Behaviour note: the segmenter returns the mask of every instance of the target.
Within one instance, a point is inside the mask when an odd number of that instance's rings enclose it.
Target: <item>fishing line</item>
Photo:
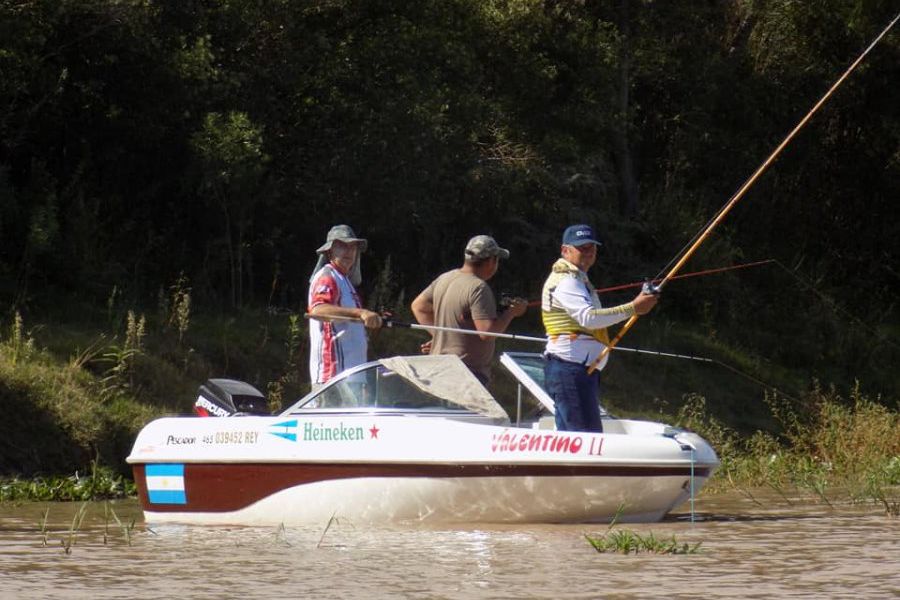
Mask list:
[[[703,270],[689,273],[680,274],[670,278],[670,281],[674,280],[720,273],[735,270],[765,265],[774,262],[773,258],[759,261],[723,267],[713,268]],[[595,289],[599,293],[603,293],[638,287],[642,287],[646,282],[636,282],[634,283],[626,284],[603,288]],[[649,282],[655,285],[662,280],[659,278],[655,278]]]
[[[686,359],[718,365],[735,374],[762,387],[770,390],[795,402],[799,402],[796,398],[788,394],[782,390],[729,364],[713,358],[679,354],[616,346],[614,350],[665,357]]]
[[[657,274],[654,278],[654,281],[659,281],[663,279],[665,274],[669,271],[670,267],[676,263],[681,256],[696,242],[703,232],[710,228],[714,222],[718,219],[720,214],[726,209],[728,205],[727,201],[683,246]],[[678,278],[672,277],[669,280]]]
[[[816,295],[825,304],[835,312],[841,315],[866,330],[875,337],[878,341],[886,343],[900,350],[900,345],[877,331],[875,328],[869,325],[842,307],[833,299],[817,289],[815,284],[811,281],[801,276],[777,260],[772,259],[772,262]]]
[[[774,262],[772,259],[767,259],[749,263],[713,268],[687,273],[680,274],[671,278],[670,281],[675,280],[721,273],[729,271],[761,266]],[[594,289],[598,293],[605,293],[627,289],[641,287],[648,282],[645,281],[624,284],[620,284],[608,287]],[[503,296],[500,301],[501,306],[507,306],[512,301],[511,297]],[[533,307],[541,305],[541,300],[532,300],[527,303],[528,307]],[[649,282],[653,284],[658,283],[662,279],[654,279]]]
[[[699,235],[695,237],[689,248],[685,251],[656,287],[657,292],[663,289],[671,278],[674,277],[723,219],[781,153],[812,117],[824,104],[877,44],[890,30],[900,17],[899,12],[888,25],[868,46],[790,132],[776,148],[719,211]],[[616,335],[591,364],[588,368],[588,373],[592,373],[636,322],[640,316],[636,314],[629,318]]]

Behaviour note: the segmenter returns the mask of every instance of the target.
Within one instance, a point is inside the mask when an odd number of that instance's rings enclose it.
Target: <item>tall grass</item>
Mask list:
[[[766,401],[781,430],[773,433],[758,431],[749,437],[742,437],[709,415],[703,397],[692,397],[684,406],[676,417],[679,425],[696,431],[708,439],[719,452],[721,466],[711,484],[711,490],[731,487],[745,491],[755,487],[771,487],[788,500],[788,490],[805,490],[826,504],[845,498],[857,502],[875,502],[881,504],[888,514],[897,515],[900,496],[895,486],[900,486],[900,414],[865,396],[857,385],[845,399],[833,389],[825,389],[815,383],[812,390],[799,400],[791,401],[775,396],[767,396]]]
[[[98,376],[86,366],[105,352],[99,345],[89,346],[89,350],[67,358],[58,357],[35,345],[19,315],[8,337],[0,336],[0,413],[3,417],[0,433],[6,443],[0,446],[0,476],[12,477],[13,487],[18,488],[17,474],[31,476],[37,473],[69,473],[86,467],[99,456],[103,463],[119,467],[136,430],[154,414],[152,408],[140,404],[118,387],[107,391],[104,378],[110,375],[106,370]],[[61,489],[68,488],[64,481],[54,481],[51,486]],[[122,382],[127,381],[127,370],[121,370]],[[134,329],[138,332],[140,320],[134,320]]]
[[[193,315],[187,282],[181,279],[162,297],[160,312],[147,315],[121,304],[122,294],[116,289],[104,306],[70,306],[80,320],[73,323],[71,315],[61,315],[62,324],[45,321],[33,327],[20,313],[0,324],[0,436],[0,478],[23,485],[16,477],[37,478],[39,488],[46,486],[66,488],[67,474],[48,482],[47,474],[87,472],[93,459],[123,474],[129,470],[124,461],[141,426],[163,413],[189,413],[198,385],[210,377],[233,377],[266,388],[267,382],[279,382],[286,403],[307,389],[304,347],[306,328],[303,318],[250,311],[226,315]]]

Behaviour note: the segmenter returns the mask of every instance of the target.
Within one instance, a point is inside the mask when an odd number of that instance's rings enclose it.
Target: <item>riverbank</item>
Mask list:
[[[81,500],[126,497],[134,492],[125,460],[138,429],[158,415],[189,413],[199,384],[211,377],[233,377],[251,382],[265,393],[274,412],[306,391],[306,320],[294,313],[251,311],[220,316],[192,314],[185,291],[174,289],[154,314],[140,313],[109,303],[106,310],[84,309],[77,324],[63,318],[30,324],[18,313],[0,332],[0,408],[5,416],[0,445],[0,500]],[[900,418],[898,412],[865,395],[858,386],[845,395],[814,383],[806,394],[794,399],[756,387],[753,405],[747,406],[735,384],[718,373],[704,381],[716,404],[686,386],[679,388],[666,382],[692,382],[693,378],[673,375],[664,380],[639,377],[637,365],[622,358],[610,372],[604,402],[614,414],[659,420],[693,429],[712,442],[723,464],[710,486],[712,492],[766,487],[776,491],[795,488],[808,490],[826,502],[843,499],[880,502],[886,512],[896,514],[900,500],[891,487],[900,485]],[[375,356],[416,352],[422,336],[410,331],[391,330],[378,333],[372,338],[371,353]],[[515,398],[512,381],[498,369],[491,390],[500,398]],[[627,397],[620,389],[625,378],[631,383]]]

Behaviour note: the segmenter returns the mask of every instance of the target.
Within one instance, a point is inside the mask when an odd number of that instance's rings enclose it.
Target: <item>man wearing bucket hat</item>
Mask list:
[[[657,295],[642,292],[629,303],[604,309],[586,273],[596,262],[598,241],[590,225],[580,224],[568,227],[563,234],[560,257],[553,265],[542,291],[542,318],[548,339],[545,352],[545,386],[555,405],[555,417],[558,430],[587,431],[603,431],[598,404],[599,384],[599,372],[606,364],[606,358],[591,375],[586,370],[609,343],[607,327],[625,320],[636,314],[643,315],[650,311],[657,302]]]
[[[503,333],[513,319],[524,314],[528,304],[522,300],[516,300],[499,316],[494,293],[486,282],[495,275],[499,267],[499,260],[509,258],[509,251],[500,247],[491,236],[479,235],[470,239],[465,248],[463,266],[440,275],[410,305],[419,324],[492,333]],[[428,351],[432,354],[457,354],[480,381],[486,385],[490,379],[490,368],[493,358],[495,337],[440,331],[435,331],[431,342],[423,345],[423,351]]]
[[[367,241],[358,237],[349,225],[336,225],[328,232],[325,243],[317,249],[319,260],[309,281],[308,308],[309,315],[315,317],[349,317],[357,321],[335,321],[311,319],[309,323],[310,343],[310,376],[314,390],[345,369],[364,363],[367,359],[367,342],[365,328],[376,329],[383,325],[380,315],[363,307],[355,287],[361,283],[360,254],[367,249]]]

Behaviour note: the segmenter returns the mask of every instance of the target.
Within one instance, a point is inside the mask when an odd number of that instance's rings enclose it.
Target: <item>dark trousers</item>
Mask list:
[[[588,374],[586,365],[567,361],[548,355],[545,364],[545,388],[555,404],[555,415],[557,430],[572,431],[602,432],[602,425],[599,408],[599,371]]]

